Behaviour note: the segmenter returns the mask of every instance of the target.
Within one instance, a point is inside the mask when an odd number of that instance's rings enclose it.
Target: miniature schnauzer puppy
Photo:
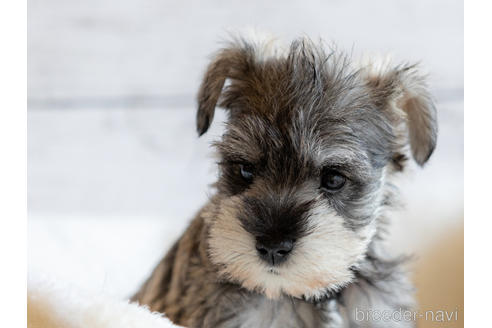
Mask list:
[[[302,37],[283,49],[271,41],[254,41],[238,38],[217,53],[206,72],[198,94],[197,130],[203,136],[212,122],[216,106],[224,108],[228,114],[224,135],[214,144],[219,157],[219,175],[214,194],[133,298],[153,311],[163,312],[175,323],[188,327],[413,327],[412,320],[381,320],[383,314],[410,310],[413,306],[412,288],[402,268],[402,259],[389,256],[384,248],[385,211],[395,202],[395,188],[392,182],[406,167],[409,157],[422,166],[434,151],[437,132],[435,107],[428,92],[425,80],[414,65],[354,66],[346,55],[334,50],[325,51],[321,45]]]

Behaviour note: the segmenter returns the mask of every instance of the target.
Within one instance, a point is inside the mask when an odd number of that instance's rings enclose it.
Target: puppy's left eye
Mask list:
[[[243,179],[249,182],[252,181],[253,177],[254,177],[253,173],[253,169],[252,165],[248,164],[239,164],[240,172],[241,175]]]
[[[346,182],[346,178],[340,173],[336,171],[331,169],[328,169],[323,171],[321,182],[321,187],[325,190],[329,191],[330,192],[334,192],[339,190],[344,186]]]

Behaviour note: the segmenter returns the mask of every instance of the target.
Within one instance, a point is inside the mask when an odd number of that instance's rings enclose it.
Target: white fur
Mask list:
[[[356,69],[361,69],[369,76],[376,76],[383,75],[387,73],[394,68],[394,63],[393,56],[390,54],[381,55],[383,54],[365,53],[359,59],[354,61],[351,65]]]
[[[287,262],[278,267],[272,268],[259,259],[255,247],[255,240],[241,225],[234,214],[234,203],[239,200],[233,198],[224,201],[221,205],[221,209],[211,226],[209,243],[211,260],[222,268],[220,273],[229,279],[236,281],[245,288],[263,293],[269,298],[276,299],[285,294],[296,297],[303,297],[316,298],[321,296],[328,290],[337,290],[351,282],[353,278],[353,273],[349,268],[355,265],[363,256],[371,239],[375,232],[375,227],[371,224],[355,232],[344,225],[344,219],[322,202],[310,213],[309,220],[308,234],[298,240]]]
[[[255,53],[255,57],[256,61],[261,62],[266,61],[270,59],[276,59],[286,57],[288,53],[288,49],[279,39],[268,33],[254,29],[248,29],[246,32],[240,33],[242,39],[246,41],[249,44],[254,45]]]

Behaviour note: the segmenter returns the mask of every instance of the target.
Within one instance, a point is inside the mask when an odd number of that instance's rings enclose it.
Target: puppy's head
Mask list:
[[[305,38],[293,42],[288,50],[280,51],[269,42],[235,41],[218,53],[208,68],[198,96],[197,126],[199,134],[205,133],[212,121],[216,105],[227,109],[228,117],[225,133],[216,145],[220,158],[220,174],[212,210],[206,211],[206,221],[209,226],[209,256],[218,269],[222,278],[274,298],[283,294],[295,297],[316,298],[342,287],[353,279],[353,271],[364,257],[368,246],[377,229],[377,222],[382,210],[389,202],[388,179],[404,168],[408,148],[416,162],[422,166],[432,153],[436,140],[435,110],[421,78],[412,65],[376,70],[370,67],[354,70],[345,56],[324,50]]]

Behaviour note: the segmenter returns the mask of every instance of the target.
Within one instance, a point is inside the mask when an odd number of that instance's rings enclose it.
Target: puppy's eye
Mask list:
[[[346,182],[346,178],[340,173],[334,170],[328,169],[329,170],[324,170],[321,181],[321,187],[325,190],[329,191],[330,192],[334,192],[339,190],[344,186]]]
[[[252,181],[253,177],[253,169],[252,165],[248,164],[239,164],[240,172],[241,175],[243,179],[249,182]]]

